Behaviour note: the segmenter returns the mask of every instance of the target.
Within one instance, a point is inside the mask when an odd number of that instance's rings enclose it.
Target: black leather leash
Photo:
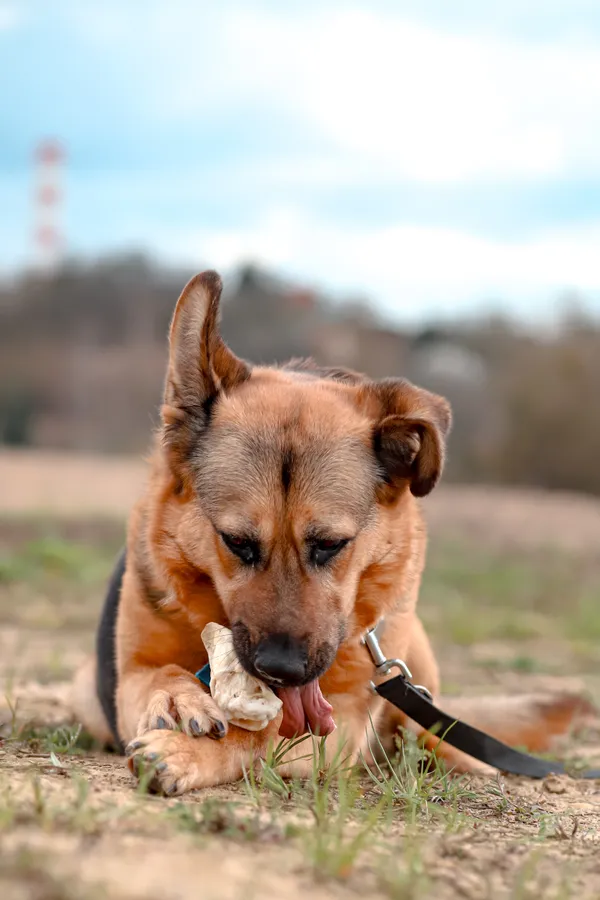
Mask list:
[[[378,694],[404,713],[413,721],[442,740],[472,757],[503,772],[540,779],[552,774],[565,774],[584,779],[600,779],[600,768],[581,772],[571,772],[561,762],[544,760],[516,750],[486,733],[447,714],[434,705],[428,691],[421,686],[412,684],[408,679],[411,675],[405,663],[397,659],[386,659],[379,645],[376,629],[371,629],[362,640],[372,657],[379,675],[387,674],[392,668],[400,669],[401,674],[373,686]]]
[[[398,675],[376,686],[376,692],[403,712],[415,722],[449,744],[474,758],[503,772],[539,779],[551,774],[568,774],[574,777],[586,779],[600,779],[600,769],[577,772],[570,772],[560,761],[548,761],[520,752],[478,729],[448,715],[434,705],[418,688],[407,681],[404,675]]]

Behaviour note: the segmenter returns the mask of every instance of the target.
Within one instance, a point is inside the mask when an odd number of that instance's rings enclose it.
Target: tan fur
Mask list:
[[[71,692],[70,703],[74,714],[79,721],[85,724],[89,732],[103,745],[109,745],[113,743],[113,737],[99,702],[96,691],[96,658],[90,658],[83,665],[76,674]]]
[[[349,754],[368,753],[366,734],[371,719],[390,748],[400,724],[419,730],[368,689],[375,670],[360,637],[384,617],[383,649],[388,656],[405,658],[419,682],[438,697],[439,677],[434,655],[415,609],[425,557],[426,533],[417,498],[431,491],[441,474],[451,413],[445,400],[398,379],[375,383],[355,373],[312,369],[301,364],[282,369],[251,368],[233,355],[217,333],[220,281],[214,273],[203,273],[185,287],[173,319],[161,429],[152,456],[147,490],[130,518],[128,553],[116,631],[118,728],[123,742],[135,741],[131,752],[159,755],[163,762],[157,777],[163,791],[174,793],[236,780],[277,734],[280,718],[259,735],[223,725],[223,715],[193,673],[207,661],[199,633],[210,620],[233,627],[242,655],[263,636],[280,631],[304,642],[339,729],[326,740],[329,756],[344,742]],[[472,704],[464,709],[467,718],[505,739],[542,750],[552,735],[566,730],[578,708],[573,697]],[[78,680],[77,714],[102,741],[108,735],[89,675]],[[325,538],[350,541],[323,571],[310,565],[307,554],[315,533]],[[219,534],[251,535],[262,555],[260,565],[244,567]],[[474,763],[445,745],[439,749],[453,765],[468,770]],[[300,745],[287,772],[306,772],[306,746]]]

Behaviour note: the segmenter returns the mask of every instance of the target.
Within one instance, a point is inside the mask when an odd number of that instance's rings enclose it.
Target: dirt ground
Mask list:
[[[320,776],[307,785],[282,786],[274,769],[264,771],[262,780],[174,799],[155,798],[138,789],[121,759],[87,747],[68,711],[69,677],[89,651],[106,580],[124,534],[123,518],[143,483],[144,468],[140,461],[0,453],[0,897],[10,900],[62,900],[68,898],[256,898],[278,894],[332,898],[362,893],[381,898],[546,898],[600,898],[600,782],[552,777],[541,783],[509,777],[460,781],[439,775],[426,777],[409,757],[394,777],[376,783],[364,772],[355,774],[351,792],[343,776]],[[441,661],[446,692],[513,693],[566,687],[582,691],[600,704],[600,503],[593,499],[528,492],[449,487],[438,490],[426,503],[432,538],[421,608]],[[571,764],[600,763],[600,722],[594,720],[556,749]]]

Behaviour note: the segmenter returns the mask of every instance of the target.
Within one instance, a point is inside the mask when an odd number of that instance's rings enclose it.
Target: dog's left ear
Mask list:
[[[165,440],[172,450],[180,450],[179,457],[185,456],[208,422],[212,405],[219,394],[227,392],[250,377],[250,368],[227,347],[219,333],[219,308],[222,286],[220,276],[215,271],[207,271],[193,277],[180,295],[172,320],[169,337],[169,359],[162,411]]]
[[[418,498],[429,494],[441,476],[445,455],[445,442],[451,426],[451,411],[449,403],[442,397],[416,387],[405,380],[390,380],[375,385],[375,391],[380,404],[380,416],[374,431],[374,447],[387,487],[393,490],[408,483],[412,494]]]
[[[249,367],[234,355],[221,338],[219,331],[219,312],[222,284],[220,276],[214,271],[206,271],[192,278],[185,287],[178,300],[171,324],[169,338],[169,364],[165,394],[165,401],[188,407],[203,403],[222,390],[226,391],[249,376]]]

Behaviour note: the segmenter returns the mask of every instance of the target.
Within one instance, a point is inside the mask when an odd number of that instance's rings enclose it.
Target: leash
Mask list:
[[[506,773],[540,779],[552,774],[565,774],[584,779],[600,779],[600,769],[588,770],[581,773],[569,772],[562,762],[544,760],[519,751],[474,727],[446,714],[435,705],[429,691],[422,686],[412,684],[412,676],[405,662],[398,659],[387,659],[380,648],[376,626],[365,634],[363,641],[375,663],[377,675],[385,676],[393,669],[400,669],[400,674],[377,685],[371,683],[374,691],[426,730],[440,736],[440,739],[478,760]]]

